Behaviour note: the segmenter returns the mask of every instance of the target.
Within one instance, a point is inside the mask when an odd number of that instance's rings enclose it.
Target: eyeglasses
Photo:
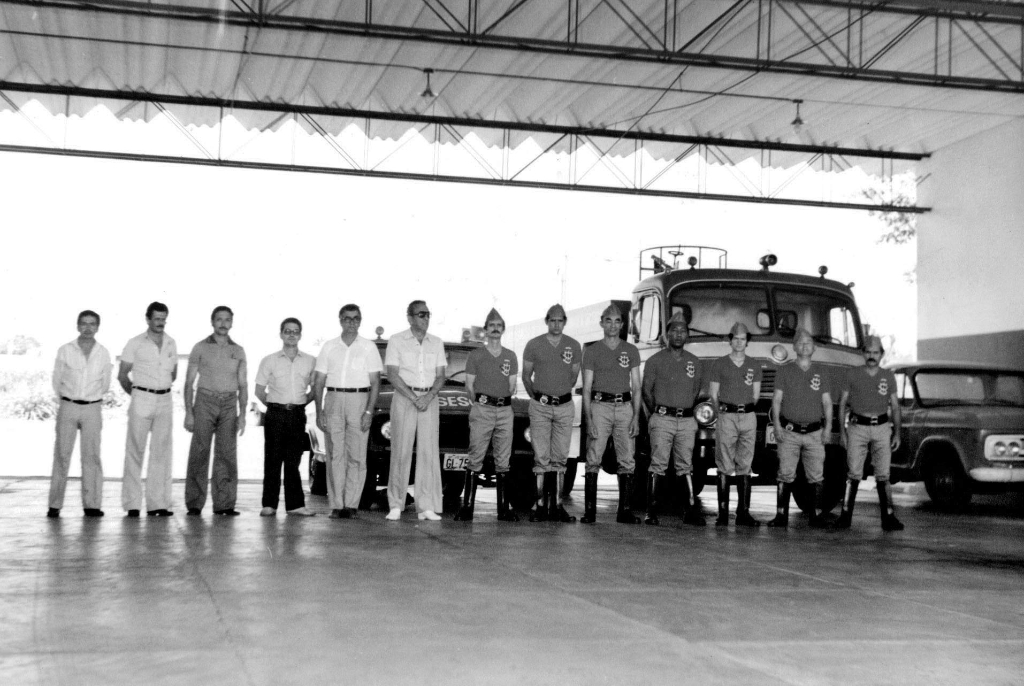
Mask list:
[[[431,317],[431,313],[428,311],[421,311],[413,313],[413,316],[415,316],[422,319],[429,318]]]
[[[301,335],[301,330],[290,329],[286,329],[282,331],[282,335],[293,336],[297,336]]]
[[[341,321],[344,323],[355,323],[361,321],[361,316],[357,316],[351,317],[341,317]]]

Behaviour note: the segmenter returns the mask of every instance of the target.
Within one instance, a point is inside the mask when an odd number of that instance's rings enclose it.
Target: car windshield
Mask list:
[[[915,377],[918,398],[922,406],[960,405],[964,404],[977,405],[994,405],[1024,407],[1024,374],[992,371],[951,371],[919,371]]]
[[[445,351],[447,359],[446,376],[449,385],[464,385],[465,381],[465,370],[466,362],[470,349],[460,347],[445,345]],[[383,362],[386,350],[386,342],[378,342],[377,346]],[[386,370],[386,366],[381,376],[382,383],[388,383]]]
[[[683,284],[673,290],[670,297],[671,313],[681,312],[689,320],[691,337],[710,336],[725,338],[735,322],[741,322],[755,335],[773,335],[783,339],[792,339],[799,327],[808,330],[817,342],[857,347],[861,344],[853,302],[837,292],[803,287],[792,287],[775,285],[770,287],[736,283],[711,284]]]

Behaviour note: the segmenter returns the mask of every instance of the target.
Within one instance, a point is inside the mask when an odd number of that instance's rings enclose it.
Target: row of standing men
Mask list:
[[[666,323],[666,348],[649,359],[641,380],[639,350],[619,337],[624,316],[613,304],[600,315],[604,338],[583,351],[579,342],[563,333],[567,313],[556,304],[544,316],[549,331],[529,341],[523,353],[523,384],[530,398],[529,411],[538,499],[529,520],[576,521],[564,508],[562,487],[575,413],[571,392],[583,370],[583,409],[588,429],[583,523],[595,523],[597,478],[606,444],[613,440],[618,462],[618,523],[640,523],[628,506],[633,486],[634,446],[643,406],[648,411],[651,449],[646,523],[657,526],[662,478],[674,463],[686,524],[706,524],[694,495],[691,457],[698,429],[692,410],[705,380],[719,415],[716,432],[718,525],[729,524],[729,474],[737,481],[736,525],[759,526],[748,510],[756,423],[754,406],[760,394],[761,362],[744,354],[750,335],[740,322],[729,333],[731,353],[707,365],[684,348],[689,332],[681,312]],[[261,359],[254,392],[266,406],[262,517],[276,514],[284,471],[285,509],[289,515],[312,516],[304,501],[299,465],[305,442],[306,404],[315,403],[317,424],[326,435],[328,496],[332,519],[353,518],[364,488],[368,434],[384,368],[394,389],[387,521],[398,521],[405,509],[414,443],[418,454],[415,493],[418,520],[439,521],[442,499],[438,446],[439,396],[447,363],[441,339],[428,333],[431,312],[419,299],[406,307],[410,328],[390,338],[382,364],[376,345],[359,335],[361,308],[350,303],[339,310],[340,336],[325,343],[317,358],[299,350],[302,322],[290,317],[280,324],[281,349]],[[246,352],[229,337],[234,312],[221,305],[211,315],[212,334],[192,347],[185,382],[185,428],[192,433],[184,499],[189,515],[201,515],[210,482],[214,514],[234,517],[237,486],[236,436],[244,432],[247,385]],[[169,392],[178,372],[176,342],[164,333],[169,308],[155,301],[146,310],[147,330],[128,341],[121,356],[117,380],[130,397],[121,503],[129,517],[139,517],[144,494],[149,517],[170,516],[172,406]],[[88,309],[78,316],[79,337],[58,350],[52,382],[60,399],[48,515],[59,517],[76,434],[82,433],[82,498],[86,516],[101,516],[102,470],[100,460],[101,400],[109,387],[112,367],[109,354],[95,339],[101,317]],[[494,454],[499,520],[518,521],[508,496],[513,417],[511,404],[519,372],[517,355],[500,344],[506,323],[493,308],[484,322],[485,344],[470,353],[466,364],[470,441],[465,490],[455,520],[473,520],[477,479],[489,447]],[[815,341],[801,329],[794,338],[795,362],[780,369],[772,405],[779,456],[777,515],[768,526],[786,526],[792,486],[800,460],[816,497],[811,525],[825,526],[821,503],[825,443],[831,434],[831,402],[823,370],[812,359]],[[883,353],[877,337],[865,344],[865,366],[851,369],[844,380],[839,416],[845,427],[840,433],[848,455],[848,482],[838,527],[849,527],[866,457],[870,450],[886,531],[903,528],[893,513],[887,475],[891,453],[898,445],[900,415],[892,373],[878,367]],[[141,473],[148,438],[151,453],[143,492]],[[211,446],[214,450],[212,479],[209,475]]]

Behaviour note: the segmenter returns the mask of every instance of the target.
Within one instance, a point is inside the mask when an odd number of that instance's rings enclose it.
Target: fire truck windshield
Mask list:
[[[690,323],[690,337],[712,337],[725,338],[735,321],[745,324],[752,334],[782,340],[793,339],[798,328],[807,329],[817,342],[856,348],[860,346],[859,320],[852,299],[832,290],[774,284],[764,285],[725,282],[717,284],[680,284],[670,294],[671,315],[681,310]]]

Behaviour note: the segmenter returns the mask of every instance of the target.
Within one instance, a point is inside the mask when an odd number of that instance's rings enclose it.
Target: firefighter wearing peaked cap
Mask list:
[[[616,521],[622,523],[639,524],[639,519],[633,515],[630,506],[634,468],[634,440],[639,430],[639,417],[641,409],[641,390],[640,357],[637,348],[620,337],[624,317],[613,303],[602,314],[600,322],[605,337],[586,348],[583,361],[583,412],[587,422],[588,441],[585,486],[585,513],[580,523],[595,523],[597,479],[609,437],[614,441],[618,465],[619,500]]]
[[[582,362],[582,348],[576,340],[562,333],[568,317],[561,305],[553,305],[544,317],[548,332],[530,340],[526,345],[523,354],[523,384],[530,398],[529,409],[531,440],[534,451],[534,472],[537,482],[538,502],[530,517],[531,522],[552,520],[562,522],[572,522],[576,519],[565,511],[562,499],[567,460],[570,449],[575,412],[572,391],[578,378]]]
[[[470,440],[466,480],[462,505],[455,517],[457,521],[471,521],[474,515],[477,476],[481,470],[489,447],[493,448],[497,485],[498,519],[504,521],[519,521],[509,501],[508,476],[513,437],[513,420],[512,397],[517,389],[518,363],[515,353],[501,345],[501,341],[505,328],[505,321],[493,307],[484,321],[485,344],[469,353],[466,365],[466,385],[471,403],[469,418]]]
[[[645,524],[658,525],[659,483],[664,477],[671,458],[674,463],[678,482],[681,486],[681,501],[684,507],[684,523],[705,526],[705,520],[693,496],[692,473],[692,457],[697,431],[693,408],[702,383],[702,366],[700,360],[684,348],[688,335],[688,325],[682,313],[678,312],[667,322],[666,336],[667,347],[650,358],[646,364],[643,376],[643,400],[648,412],[651,458],[648,479],[648,509]]]
[[[709,387],[711,401],[719,413],[716,429],[716,455],[718,502],[718,515],[715,526],[727,526],[729,505],[729,475],[736,474],[737,498],[736,526],[756,527],[760,523],[749,514],[751,486],[751,468],[755,451],[756,427],[755,403],[759,397],[762,378],[761,362],[745,354],[750,337],[747,326],[737,321],[729,332],[730,353],[714,361],[710,370]]]

